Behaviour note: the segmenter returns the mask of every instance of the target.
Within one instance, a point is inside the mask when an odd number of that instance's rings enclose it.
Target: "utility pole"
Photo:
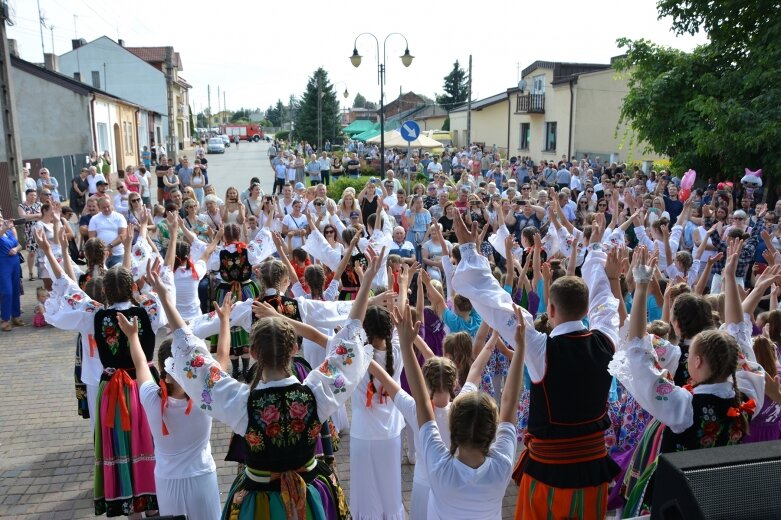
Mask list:
[[[467,133],[466,146],[470,146],[472,141],[471,138],[471,115],[472,93],[472,56],[471,53],[469,57],[468,72],[468,90],[467,113],[467,127],[466,131]]]
[[[218,109],[218,115],[217,119],[218,125],[223,123],[222,122],[222,116],[220,106],[220,101],[221,97],[220,90],[220,86],[218,85],[217,97]]]
[[[166,49],[166,70],[168,115],[168,143],[167,152],[169,157],[176,157],[178,154],[175,129],[176,125],[175,117],[174,96],[173,92],[174,82],[173,47],[169,46]]]
[[[7,209],[6,218],[13,218],[15,209],[21,202],[21,181],[22,177],[21,152],[18,130],[18,123],[16,115],[16,105],[11,75],[11,65],[9,48],[6,30],[6,23],[8,19],[8,5],[4,0],[0,6],[0,110],[4,131],[4,143],[8,165],[8,185],[10,192],[12,207]]]
[[[56,53],[54,43],[54,30],[55,28],[52,24],[49,28],[51,33],[52,50],[52,54],[56,57]]]
[[[42,13],[40,5],[40,0],[37,0],[37,4],[39,19],[39,27],[41,40],[42,52],[42,61],[45,62],[45,54],[44,39],[44,35],[43,30],[45,26],[45,19]]]
[[[227,92],[223,90],[223,110],[227,112],[226,93]],[[224,123],[226,123],[229,121],[225,120],[224,119]]]
[[[212,120],[212,85],[206,85],[206,101],[207,105],[206,106],[209,110],[209,134],[211,134],[212,129],[213,125]]]

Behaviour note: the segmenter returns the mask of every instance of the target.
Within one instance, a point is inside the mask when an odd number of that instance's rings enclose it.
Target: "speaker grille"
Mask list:
[[[767,484],[771,482],[781,482],[778,459],[727,466],[682,470],[701,509],[708,520],[763,519],[778,518],[781,505],[778,494],[779,486]]]

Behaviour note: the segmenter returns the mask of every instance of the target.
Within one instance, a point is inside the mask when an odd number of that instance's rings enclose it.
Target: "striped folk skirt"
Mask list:
[[[525,473],[521,480],[515,514],[515,520],[546,520],[551,519],[604,520],[607,511],[608,489],[608,483],[584,488],[554,488],[534,479]]]
[[[105,373],[99,387],[97,399],[99,410],[95,419],[95,456],[94,501],[95,515],[122,516],[158,509],[154,475],[155,463],[153,442],[146,416],[141,407],[137,383],[123,370],[118,370],[112,374]]]

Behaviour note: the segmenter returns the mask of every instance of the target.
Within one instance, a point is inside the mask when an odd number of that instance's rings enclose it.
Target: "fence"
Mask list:
[[[37,180],[39,170],[45,166],[49,171],[51,176],[57,179],[59,185],[58,190],[61,200],[68,199],[72,180],[78,175],[82,167],[86,165],[85,156],[90,155],[88,151],[72,155],[68,155],[34,159],[26,158],[21,161],[21,165],[30,164],[31,177]],[[7,162],[1,162],[0,167],[0,209],[5,218],[16,218],[18,211],[13,206],[9,178],[9,167]],[[23,188],[23,183],[19,188]]]

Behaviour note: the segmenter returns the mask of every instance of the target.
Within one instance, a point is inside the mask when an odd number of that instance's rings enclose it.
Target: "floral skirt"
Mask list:
[[[646,510],[651,498],[645,496],[648,485],[655,471],[662,437],[664,430],[664,425],[654,418],[646,427],[641,440],[636,449],[629,463],[624,477],[623,486],[626,502],[623,513],[625,519],[640,515],[642,511]]]
[[[231,327],[231,353],[234,355],[240,355],[244,352],[240,350],[249,345],[249,333],[241,327]],[[236,301],[244,301],[248,299],[255,299],[259,297],[260,291],[256,283],[251,280],[247,280],[241,284],[241,294],[236,294]],[[223,282],[216,289],[215,301],[221,305],[226,295],[231,293],[231,285]],[[218,339],[217,334],[210,338],[211,347],[216,347]]]
[[[117,371],[109,381],[105,374],[99,386],[97,401],[100,409],[95,420],[95,453],[94,504],[96,515],[121,516],[158,509],[154,475],[155,463],[153,442],[148,422],[140,402],[136,380],[130,380],[128,384],[115,385],[115,379],[125,372]],[[123,429],[123,421],[129,422],[129,431]],[[120,390],[114,391],[118,385]]]
[[[228,494],[222,514],[222,520],[242,520],[247,519],[278,520],[284,520],[288,518],[281,493],[276,490],[266,489],[250,480],[243,471],[236,478]],[[316,470],[317,476],[307,484],[306,495],[306,519],[319,520],[347,520],[351,518],[346,498],[336,476],[324,462],[319,462]]]
[[[77,414],[84,419],[89,419],[90,417],[86,384],[83,383],[81,379],[82,363],[82,336],[77,334],[74,374],[75,378],[75,391],[77,403]]]

